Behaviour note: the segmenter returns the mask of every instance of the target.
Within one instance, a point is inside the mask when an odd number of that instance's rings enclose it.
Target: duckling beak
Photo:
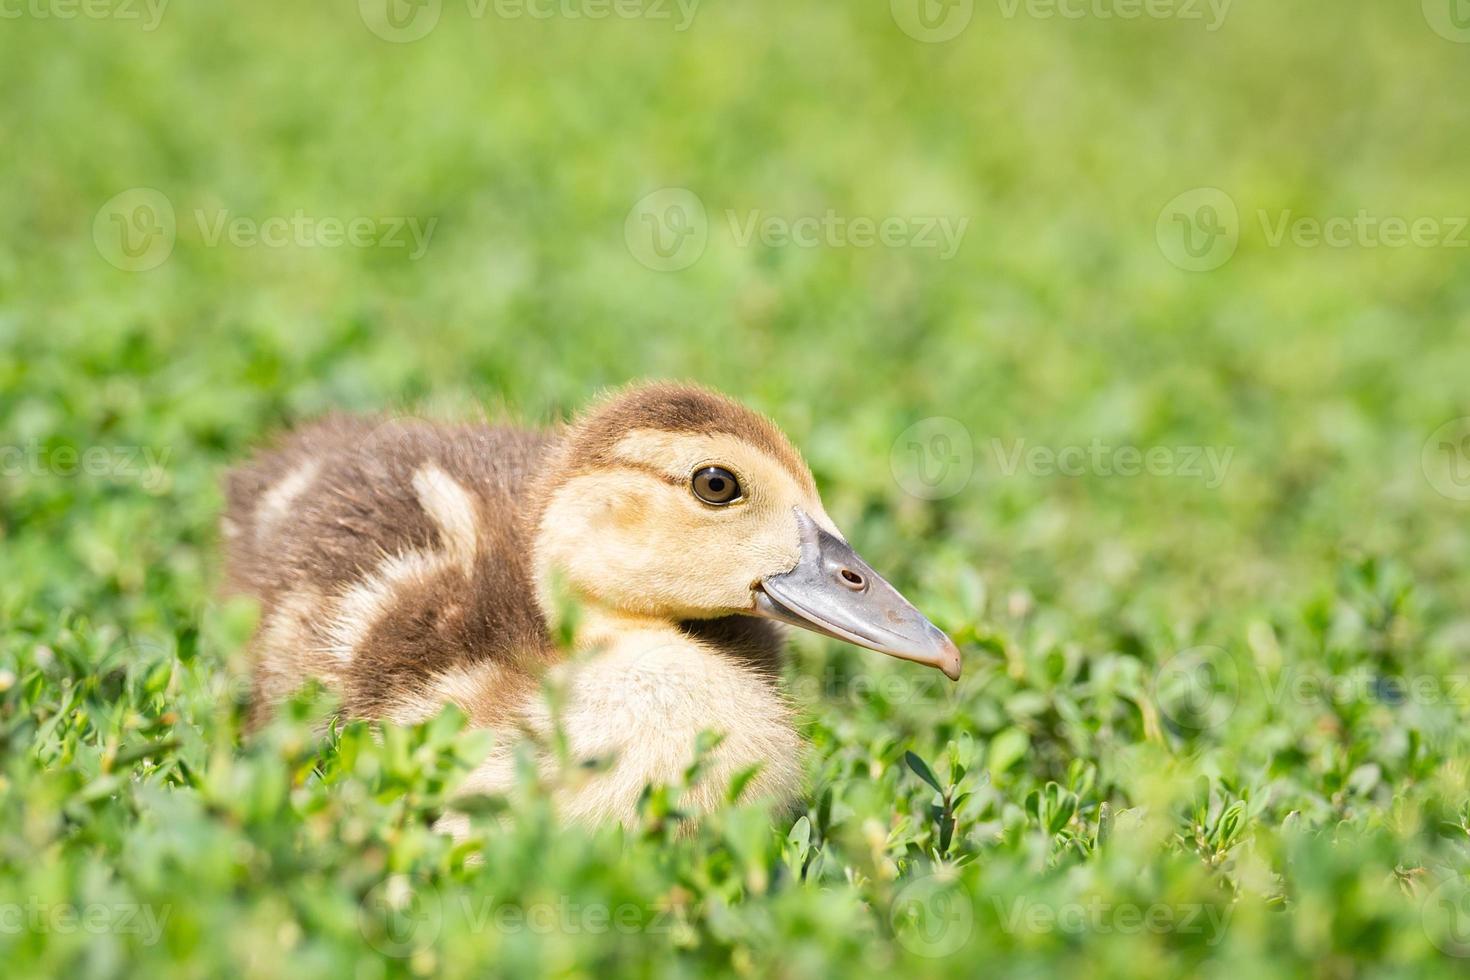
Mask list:
[[[957,646],[841,540],[825,530],[800,508],[794,509],[801,539],[801,556],[796,567],[787,572],[765,578],[756,586],[754,615],[791,624],[899,658],[937,668],[952,680],[960,679],[961,661]]]

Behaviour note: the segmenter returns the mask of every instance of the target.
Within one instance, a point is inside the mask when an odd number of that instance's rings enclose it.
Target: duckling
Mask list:
[[[735,777],[754,769],[743,796],[788,807],[801,793],[802,743],[779,683],[784,628],[799,627],[960,676],[959,648],[856,554],[826,512],[807,464],[775,424],[721,394],[688,385],[653,382],[606,396],[568,426],[545,430],[335,416],[307,426],[228,475],[223,521],[228,590],[256,598],[263,610],[254,642],[254,725],[306,680],[316,677],[339,695],[345,715],[406,723],[426,719],[452,701],[478,726],[500,733],[489,757],[466,779],[463,792],[494,793],[513,785],[515,743],[547,739],[558,728],[584,776],[557,789],[556,807],[570,821],[634,823],[645,785],[677,782],[692,761],[702,731],[721,736],[679,805],[693,815],[719,805]],[[451,815],[444,829],[462,835],[468,824]]]

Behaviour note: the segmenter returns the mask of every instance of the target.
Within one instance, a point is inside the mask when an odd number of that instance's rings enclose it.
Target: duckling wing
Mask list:
[[[257,720],[277,701],[312,677],[338,688],[346,712],[358,716],[414,717],[429,714],[457,692],[472,692],[476,703],[464,707],[485,724],[510,711],[510,703],[554,653],[534,598],[523,514],[533,478],[557,439],[548,433],[481,425],[440,425],[421,421],[337,417],[305,427],[228,475],[223,525],[228,589],[260,600],[263,618],[255,640]]]

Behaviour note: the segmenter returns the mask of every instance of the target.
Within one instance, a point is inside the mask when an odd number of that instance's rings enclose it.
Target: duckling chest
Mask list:
[[[764,799],[786,806],[800,793],[803,748],[789,704],[771,679],[697,642],[656,631],[619,637],[596,655],[566,664],[564,679],[565,702],[557,720],[577,762],[601,761],[584,783],[563,793],[560,808],[572,819],[632,821],[646,784],[682,785],[696,754],[701,734],[715,735],[719,742],[703,756],[698,777],[685,789],[679,803],[684,810],[703,811],[719,805],[728,795],[732,780],[754,768],[743,797]],[[541,724],[554,724],[548,715]]]

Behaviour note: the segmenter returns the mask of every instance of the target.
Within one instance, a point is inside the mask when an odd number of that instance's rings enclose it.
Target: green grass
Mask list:
[[[391,44],[368,31],[355,2],[168,5],[158,22],[23,15],[0,20],[0,215],[0,957],[6,977],[670,975],[1365,976],[1462,975],[1470,952],[1470,515],[1433,434],[1469,411],[1470,251],[1450,244],[1389,246],[1358,230],[1343,248],[1275,234],[1282,218],[1405,218],[1464,242],[1470,48],[1433,31],[1419,4],[1236,2],[1223,22],[1044,17],[985,2],[953,41],[923,44],[899,30],[887,3],[703,3],[692,20],[503,17],[451,0],[423,40]],[[736,807],[679,837],[676,786],[651,794],[641,830],[592,834],[558,826],[531,779],[506,800],[480,801],[476,836],[458,847],[428,829],[485,741],[447,716],[414,731],[319,726],[330,706],[308,696],[257,741],[240,738],[251,609],[217,604],[219,473],[272,433],[331,408],[555,417],[611,385],[647,375],[698,379],[770,413],[807,453],[831,512],[862,552],[960,640],[968,665],[961,683],[806,635],[795,639],[789,679],[811,744],[808,807],[794,823]],[[750,216],[784,220],[841,217],[968,220],[957,249],[743,239]],[[1239,249],[1213,271],[1184,271],[1165,205],[1192,188],[1220,188],[1238,209]],[[707,246],[686,269],[651,270],[634,203],[660,188],[687,188],[707,214]],[[1218,478],[1008,466],[1016,447],[1055,452],[1096,442],[1184,463],[1186,446],[1230,456]],[[174,211],[174,248],[153,269],[126,272],[112,217],[133,218],[136,187],[157,190]],[[248,219],[371,219],[370,245],[265,244],[219,229],[220,212]],[[916,496],[908,427],[953,418],[942,458],[971,447],[974,468],[947,497]],[[432,231],[422,256],[378,239],[407,218]]]

